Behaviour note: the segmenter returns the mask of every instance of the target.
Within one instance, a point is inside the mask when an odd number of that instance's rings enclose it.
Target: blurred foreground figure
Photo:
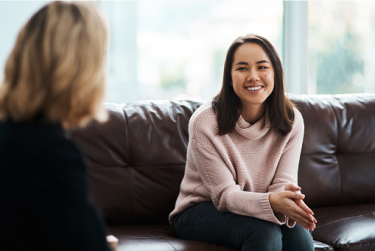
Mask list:
[[[1,220],[0,229],[0,250],[91,250],[109,250],[106,240],[102,220],[90,202],[85,163],[82,154],[75,144],[68,139],[65,129],[84,126],[92,117],[104,122],[106,114],[102,107],[105,85],[105,62],[107,42],[107,25],[102,15],[93,4],[86,2],[52,2],[45,6],[32,16],[19,33],[14,47],[5,65],[4,79],[0,86],[0,196],[1,200],[0,213]]]

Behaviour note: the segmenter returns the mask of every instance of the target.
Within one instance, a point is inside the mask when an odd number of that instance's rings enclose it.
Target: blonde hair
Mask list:
[[[107,25],[103,16],[93,3],[83,2],[52,2],[45,6],[32,16],[19,33],[14,47],[5,65],[4,80],[0,88],[0,117],[5,120],[10,119],[17,122],[30,120],[36,116],[43,116],[48,122],[66,123],[72,127],[85,125],[92,117],[104,122],[107,115],[102,105],[105,86],[105,61],[108,36]]]

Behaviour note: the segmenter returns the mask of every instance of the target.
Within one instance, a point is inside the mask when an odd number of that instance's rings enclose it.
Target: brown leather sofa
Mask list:
[[[188,139],[188,121],[192,114],[202,103],[189,101],[146,101],[134,103],[107,105],[110,116],[109,121],[103,124],[92,123],[85,129],[72,132],[72,137],[80,146],[87,158],[93,199],[103,213],[108,225],[108,231],[119,239],[119,251],[146,251],[159,250],[163,251],[202,250],[235,250],[230,248],[192,241],[182,240],[177,237],[172,226],[168,225],[167,218],[174,206],[184,172]],[[299,183],[306,197],[305,201],[314,210],[317,221],[317,227],[313,234],[316,250],[375,250],[375,95],[353,94],[336,96],[328,95],[290,95],[302,114],[305,122],[305,134],[299,170]]]

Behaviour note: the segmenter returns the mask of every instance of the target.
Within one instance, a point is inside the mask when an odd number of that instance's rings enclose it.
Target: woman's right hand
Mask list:
[[[315,229],[315,224],[316,220],[313,215],[308,213],[299,206],[294,200],[302,200],[305,196],[301,194],[289,191],[283,191],[285,192],[271,193],[269,199],[272,209],[280,212],[284,214],[305,228],[313,230]]]

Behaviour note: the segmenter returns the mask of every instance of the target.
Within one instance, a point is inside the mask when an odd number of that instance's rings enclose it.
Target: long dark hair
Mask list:
[[[240,46],[246,43],[255,43],[260,45],[264,50],[271,61],[274,71],[274,90],[266,100],[267,104],[268,115],[270,120],[271,128],[275,129],[283,135],[288,134],[291,130],[294,117],[293,103],[285,96],[284,89],[284,75],[282,65],[278,54],[272,44],[265,38],[261,36],[253,34],[238,37],[231,45],[228,50],[225,61],[222,87],[219,93],[214,98],[212,102],[212,106],[217,116],[218,128],[219,128],[218,135],[224,135],[233,131],[236,123],[240,115],[241,109],[241,103],[239,98],[236,94],[231,83],[232,82],[231,71],[235,51]]]

